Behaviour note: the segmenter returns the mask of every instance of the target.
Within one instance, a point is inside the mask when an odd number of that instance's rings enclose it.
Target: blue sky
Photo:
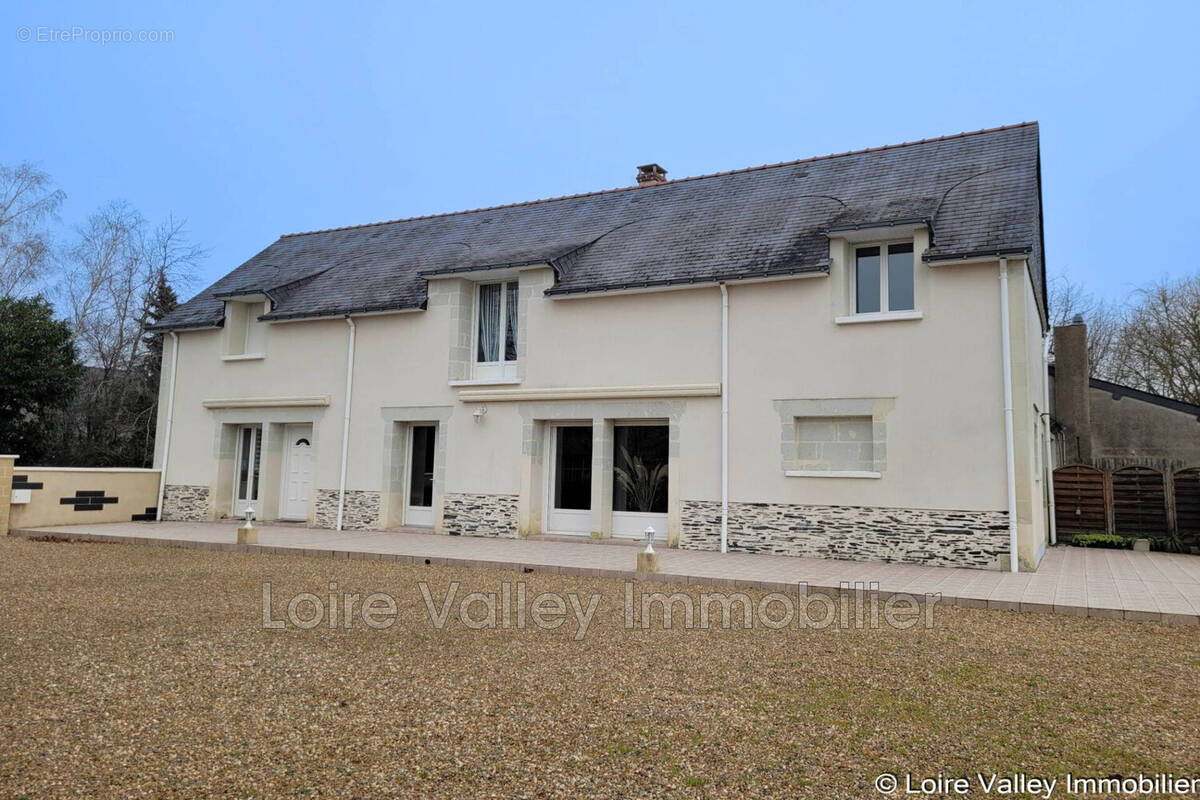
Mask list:
[[[196,289],[230,270],[283,233],[476,207],[628,185],[637,165],[655,160],[680,177],[930,137],[1035,119],[1041,122],[1046,245],[1050,271],[1071,276],[1102,296],[1120,300],[1136,285],[1164,276],[1194,273],[1200,178],[1200,3],[679,3],[411,4],[112,4],[44,2],[0,9],[0,58],[4,86],[0,162],[34,161],[68,193],[62,223],[71,227],[110,199],[127,199],[154,221],[172,213],[187,220],[193,240],[210,249]],[[89,30],[173,31],[172,42],[38,41],[75,26]]]

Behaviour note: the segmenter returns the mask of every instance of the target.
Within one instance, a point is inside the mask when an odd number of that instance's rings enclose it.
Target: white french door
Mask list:
[[[312,426],[308,424],[293,424],[285,426],[285,458],[284,481],[280,501],[280,518],[290,520],[306,520],[308,516],[309,499],[312,483]]]
[[[239,428],[235,464],[236,468],[233,491],[233,516],[243,517],[248,509],[254,509],[256,519],[261,516],[261,510],[258,505],[262,442],[262,426],[243,426]]]
[[[433,508],[435,452],[437,429],[434,425],[411,425],[408,440],[408,475],[405,504],[404,524],[412,526],[433,527]]]
[[[549,533],[574,534],[589,534],[591,529],[592,449],[593,436],[591,425],[567,424],[551,425],[548,440],[548,477],[545,531]]]
[[[656,540],[666,540],[668,523],[667,502],[668,494],[669,426],[658,422],[617,423],[614,427],[614,452],[612,534],[614,538],[642,538],[647,527],[654,527]]]

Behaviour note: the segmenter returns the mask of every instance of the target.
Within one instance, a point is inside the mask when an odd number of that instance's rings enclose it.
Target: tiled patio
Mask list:
[[[1016,574],[953,568],[796,558],[781,556],[660,549],[662,572],[650,576],[634,572],[636,544],[440,536],[411,530],[342,533],[296,526],[259,527],[259,546],[236,545],[236,523],[134,522],[13,530],[12,536],[52,536],[234,551],[302,554],[321,557],[381,560],[618,578],[636,577],[665,582],[791,590],[801,581],[813,589],[837,591],[841,583],[877,582],[881,593],[941,594],[940,602],[973,607],[1196,625],[1200,622],[1200,556],[1062,547],[1049,549],[1038,572]]]

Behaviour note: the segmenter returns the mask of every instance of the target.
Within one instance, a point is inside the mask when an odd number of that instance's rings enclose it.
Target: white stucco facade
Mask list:
[[[721,293],[718,286],[559,298],[542,293],[555,282],[551,266],[538,265],[486,275],[520,283],[518,358],[513,383],[471,383],[476,277],[430,277],[424,310],[352,316],[355,341],[344,495],[341,483],[349,325],[344,317],[258,324],[253,353],[229,355],[228,330],[180,330],[169,458],[163,465],[172,347],[165,347],[156,466],[165,468],[164,517],[212,519],[234,513],[241,426],[255,426],[262,444],[254,508],[260,519],[281,518],[285,495],[306,491],[309,524],[332,526],[340,497],[345,528],[382,528],[412,523],[406,510],[413,426],[434,427],[432,527],[445,534],[525,536],[545,533],[550,481],[546,444],[556,421],[592,426],[591,495],[583,536],[613,536],[613,426],[635,421],[657,423],[670,431],[665,539],[674,547],[717,548],[721,494],[721,395],[729,404],[729,547],[736,550],[1008,568],[1008,548],[999,261],[929,265],[919,257],[929,242],[923,227],[904,232],[916,251],[913,319],[852,320],[853,240],[832,236],[828,275],[728,283],[728,382],[721,384]],[[1022,568],[1035,568],[1047,541],[1042,453],[1037,439],[1043,393],[1042,320],[1026,261],[1008,260],[1018,524]],[[795,414],[828,420],[850,417],[875,440],[862,444],[871,468],[852,478],[805,473],[805,443],[790,440]],[[308,429],[311,424],[311,486],[289,485],[289,449]]]

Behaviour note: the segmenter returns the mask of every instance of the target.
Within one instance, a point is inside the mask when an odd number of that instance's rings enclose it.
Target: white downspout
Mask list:
[[[167,404],[166,423],[164,437],[162,462],[160,466],[160,479],[157,498],[156,515],[156,521],[162,521],[163,504],[172,430],[174,397],[176,378],[176,367],[178,359],[179,345],[179,340],[176,332],[170,330],[168,334],[172,340],[172,355]]]
[[[344,415],[337,515],[335,530],[341,531],[343,527],[344,504],[348,459],[349,431],[351,416],[352,386],[355,351],[356,325],[348,315],[345,319],[349,327],[345,394],[344,401]]]
[[[1011,365],[1011,347],[1009,321],[1008,265],[1007,258],[1000,258],[1000,279],[1001,327],[1003,374],[1004,414],[1008,523],[1010,555],[1010,572],[1019,572],[1017,514],[1012,386]]]
[[[1048,334],[1044,339],[1043,357],[1044,377],[1043,417],[1041,421],[1044,427],[1045,443],[1045,470],[1047,477],[1050,545],[1057,544],[1056,520],[1056,512],[1054,490],[1052,446],[1050,424],[1049,387],[1049,356],[1052,339]]]
[[[724,553],[728,552],[728,511],[729,477],[728,421],[729,409],[729,303],[727,287],[722,281],[720,288],[722,301],[721,320],[721,511],[720,552]]]

